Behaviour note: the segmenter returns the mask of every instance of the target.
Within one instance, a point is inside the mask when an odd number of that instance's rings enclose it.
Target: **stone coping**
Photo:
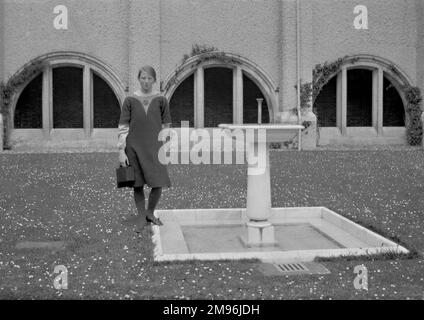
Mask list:
[[[189,209],[167,210],[156,210],[165,225],[161,227],[153,226],[154,260],[159,261],[186,260],[256,259],[267,260],[281,259],[288,261],[311,261],[317,257],[332,257],[354,255],[370,255],[390,252],[403,253],[409,253],[407,249],[376,233],[361,226],[325,207],[294,207],[292,208],[272,208],[273,216],[270,221],[275,224],[309,223],[322,233],[341,244],[344,248],[332,249],[314,249],[279,251],[235,252],[224,252],[190,253],[182,232],[182,226],[187,225],[193,226],[243,224],[246,220],[244,208],[215,209]]]

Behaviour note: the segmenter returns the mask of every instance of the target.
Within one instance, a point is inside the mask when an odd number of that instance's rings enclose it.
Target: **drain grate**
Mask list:
[[[278,276],[301,275],[324,274],[328,274],[331,272],[321,264],[314,262],[297,262],[283,263],[275,261],[269,261],[258,265],[259,271],[266,276]]]
[[[309,272],[309,270],[306,266],[301,263],[286,263],[282,264],[277,264],[277,267],[283,272],[291,273],[296,272]]]

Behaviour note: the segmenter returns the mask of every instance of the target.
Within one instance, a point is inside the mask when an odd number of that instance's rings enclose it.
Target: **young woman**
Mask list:
[[[157,91],[153,91],[153,86],[156,81],[156,73],[153,67],[149,66],[143,66],[138,73],[138,79],[140,83],[140,89],[124,99],[119,122],[118,149],[119,147],[119,161],[122,166],[131,165],[135,170],[134,198],[138,214],[135,218],[126,219],[125,223],[135,223],[139,233],[149,221],[156,225],[164,225],[153,213],[162,193],[162,187],[171,187],[167,167],[159,162],[158,157],[158,152],[163,143],[158,138],[159,133],[162,129],[171,125],[171,118],[167,99]],[[152,188],[148,200],[147,211],[145,207],[144,185],[146,184]]]

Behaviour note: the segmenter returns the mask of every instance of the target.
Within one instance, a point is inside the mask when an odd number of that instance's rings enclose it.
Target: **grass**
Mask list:
[[[424,285],[424,261],[420,253],[405,257],[388,255],[377,257],[349,257],[321,262],[332,272],[326,275],[284,276],[264,276],[258,269],[258,261],[185,261],[169,263],[153,261],[152,231],[149,227],[139,235],[119,222],[125,215],[136,212],[131,190],[115,189],[114,170],[117,163],[117,153],[8,154],[0,156],[0,299],[11,299],[210,299],[423,299]],[[271,152],[272,205],[276,207],[324,206],[384,235],[419,253],[424,248],[424,160],[423,150],[370,150],[303,152]],[[173,187],[164,191],[159,205],[160,209],[245,207],[246,190],[246,167],[233,165],[171,165],[169,169]],[[59,251],[37,250],[15,250],[17,241],[48,241],[63,240],[69,244],[66,250]],[[353,284],[355,276],[354,266],[364,263],[368,270],[369,291],[356,291]],[[68,270],[69,289],[55,290],[52,283],[57,275],[53,273],[55,265],[65,265]]]
[[[408,253],[397,252],[394,250],[377,254],[350,255],[341,256],[337,257],[317,257],[313,260],[316,262],[331,262],[352,261],[367,261],[390,260],[414,259],[422,258],[417,251],[411,251]]]

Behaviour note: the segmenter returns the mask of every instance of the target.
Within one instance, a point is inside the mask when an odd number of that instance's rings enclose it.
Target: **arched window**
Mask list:
[[[374,57],[367,56],[357,58],[342,66],[340,71],[332,77],[320,92],[314,103],[313,109],[317,116],[318,124],[320,128],[320,139],[324,141],[334,141],[339,136],[361,137],[384,136],[391,138],[400,138],[396,141],[401,142],[405,134],[405,119],[406,115],[402,96],[398,88],[408,82],[399,70],[394,71],[394,66],[388,62]]]
[[[170,101],[170,109],[174,127],[179,127],[182,121],[189,121],[192,127],[202,128],[215,127],[222,123],[258,123],[258,99],[263,99],[262,106],[262,123],[272,122],[274,108],[278,110],[278,98],[276,93],[277,89],[269,78],[257,65],[242,57],[220,52],[220,55],[225,55],[229,62],[215,59],[205,60],[198,56],[190,58],[178,68],[178,72],[172,72],[162,84],[166,95]]]
[[[125,95],[123,85],[112,70],[95,59],[84,54],[59,52],[46,55],[37,59],[44,61],[46,66],[44,70],[32,80],[18,93],[13,115],[14,125],[14,135],[29,138],[63,137],[68,135],[72,139],[95,137],[109,137],[116,134],[120,113],[120,104]],[[106,132],[101,129],[114,129]]]

